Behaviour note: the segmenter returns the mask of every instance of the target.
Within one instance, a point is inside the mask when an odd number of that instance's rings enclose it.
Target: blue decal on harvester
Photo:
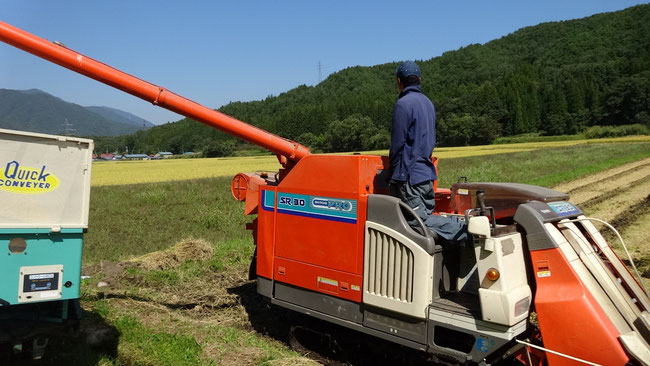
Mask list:
[[[280,213],[306,217],[336,221],[350,223],[356,223],[357,219],[357,201],[355,200],[316,196],[278,192],[277,195],[277,212]],[[271,211],[275,208],[276,201],[275,192],[264,190],[262,192],[262,207],[264,210]]]
[[[477,341],[476,346],[477,350],[484,352],[487,352],[491,350],[496,344],[496,342],[490,339],[478,338]]]
[[[262,208],[265,210],[269,211],[273,211],[275,207],[275,192],[273,191],[262,190]]]

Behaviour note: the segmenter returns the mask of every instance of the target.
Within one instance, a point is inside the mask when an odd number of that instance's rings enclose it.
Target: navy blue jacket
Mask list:
[[[435,167],[431,161],[431,157],[435,144],[435,123],[436,119],[434,105],[421,91],[417,84],[403,89],[394,108],[393,115],[390,152],[389,156],[391,172],[391,179],[398,182],[408,182],[412,185],[436,179]]]

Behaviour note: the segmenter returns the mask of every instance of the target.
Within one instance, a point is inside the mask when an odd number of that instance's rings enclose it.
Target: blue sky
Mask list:
[[[322,64],[322,77],[350,66],[366,66],[410,59],[428,59],[473,43],[484,43],[508,34],[520,28],[545,22],[579,18],[603,12],[615,11],[648,1],[615,0],[477,1],[341,1],[337,0],[251,1],[84,1],[56,1],[0,0],[0,20],[45,38],[62,42],[68,47],[153,83],[160,85],[211,108],[217,108],[231,101],[257,100],[289,90],[301,84],[314,85],[318,83],[318,62]],[[102,105],[125,110],[158,124],[178,120],[182,117],[14,48],[0,42],[0,88],[17,89],[38,88],[68,101],[82,105]]]

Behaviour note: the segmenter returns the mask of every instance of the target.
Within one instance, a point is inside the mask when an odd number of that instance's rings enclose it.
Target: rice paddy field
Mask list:
[[[236,157],[201,159],[172,159],[141,161],[116,161],[98,162],[93,164],[92,179],[92,186],[105,186],[185,180],[226,176],[233,176],[239,172],[276,171],[281,167],[274,155],[264,155],[262,156]],[[455,147],[444,147],[435,149],[434,155],[442,159],[512,153],[579,145],[586,145],[600,143],[617,143],[650,141],[650,136],[636,136],[633,137],[565,141],[494,145]],[[362,153],[373,155],[388,155],[387,149]]]

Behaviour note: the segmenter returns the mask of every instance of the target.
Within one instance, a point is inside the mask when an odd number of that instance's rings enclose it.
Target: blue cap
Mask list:
[[[396,69],[396,76],[401,79],[405,79],[409,76],[411,75],[415,75],[419,78],[421,76],[420,71],[420,69],[416,63],[411,61],[407,61],[403,63]]]

